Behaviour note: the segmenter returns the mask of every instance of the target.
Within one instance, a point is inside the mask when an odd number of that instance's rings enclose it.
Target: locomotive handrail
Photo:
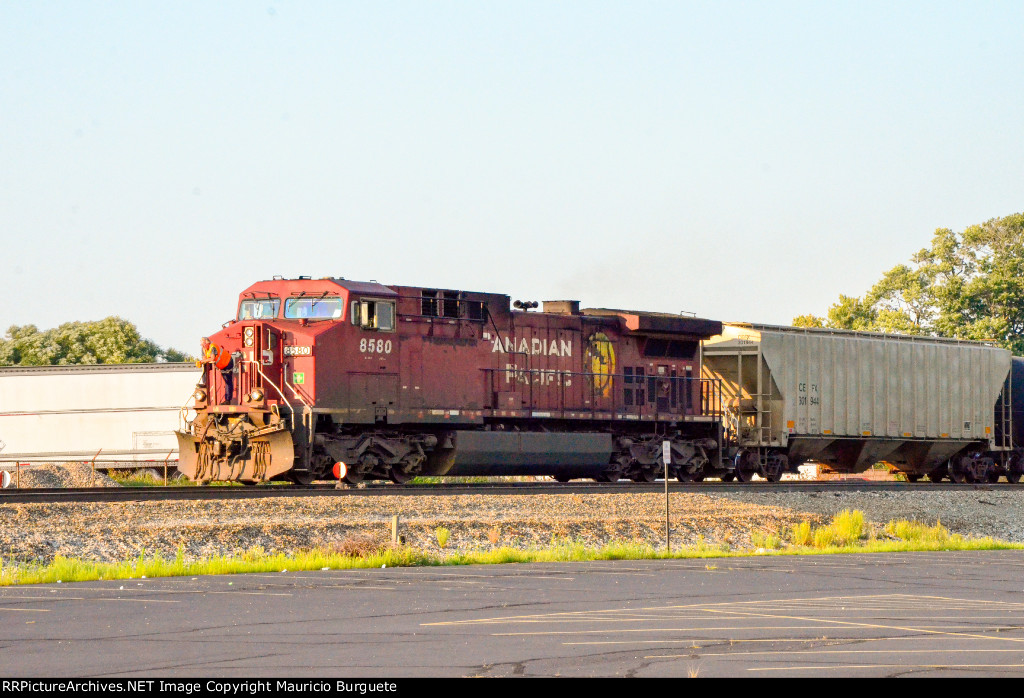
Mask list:
[[[295,395],[302,403],[304,407],[311,410],[311,406],[297,389],[294,385],[288,382],[286,377],[283,377],[283,381],[286,386],[290,388]]]
[[[190,428],[194,420],[191,423],[187,418],[187,413],[189,409],[194,409],[195,397],[195,391],[194,389],[188,400],[180,408],[178,412],[179,424],[180,428],[183,424],[185,429],[178,429],[181,431],[185,431]],[[190,400],[193,404],[191,408],[189,406],[189,402]]]
[[[288,407],[289,409],[292,425],[293,431],[295,427],[295,412],[290,403],[287,399],[283,392],[261,369],[258,362],[254,361],[244,361],[243,363],[252,365],[263,380],[271,385]]]

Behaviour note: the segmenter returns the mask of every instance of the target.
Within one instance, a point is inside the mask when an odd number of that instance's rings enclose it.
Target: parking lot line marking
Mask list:
[[[844,669],[864,669],[887,668],[915,669],[1007,669],[1024,668],[1024,664],[863,664],[861,665],[820,665],[789,667],[750,667],[745,671],[756,672],[781,671],[830,671]]]
[[[761,630],[819,630],[823,627],[819,625],[807,626],[787,626],[772,625],[768,626],[748,626],[712,627],[660,628],[617,629],[615,628],[592,630],[541,631],[527,632],[517,632],[491,633],[491,636],[533,636],[556,635],[609,634],[636,633],[669,632],[691,632]]]
[[[711,604],[699,603],[633,608],[606,609],[526,615],[425,623],[422,625],[470,625],[475,624],[569,622],[608,620],[615,614],[629,614],[678,612],[727,613],[737,616],[760,616],[765,618],[799,620],[805,622],[815,622],[858,625],[865,627],[894,628],[899,626],[860,624],[848,621],[737,611],[730,611],[727,607],[755,608],[759,606],[809,608],[809,604],[815,604],[816,608],[828,609],[837,612],[836,606],[844,601],[852,606],[846,613],[863,613],[856,601],[895,601],[906,599],[921,603],[926,599],[964,604],[963,610],[968,611],[974,609],[1000,607],[1006,612],[1024,611],[1024,602],[988,601],[936,596],[918,596],[906,594],[874,594],[859,596],[812,597],[796,599],[755,600],[747,601],[725,601]],[[897,608],[885,607],[886,611],[902,610],[904,605]],[[923,605],[919,608],[923,610],[928,608]],[[627,622],[635,619],[621,619]],[[664,614],[659,618],[664,621]],[[795,606],[801,603],[805,606]]]
[[[921,635],[901,635],[899,636],[871,637],[840,637],[766,638],[737,639],[733,638],[701,638],[615,641],[563,642],[562,645],[598,645],[621,644],[655,644],[685,642],[703,643],[717,645],[727,641],[732,645],[764,643],[806,643],[823,642],[829,645],[855,643],[921,640]],[[728,656],[748,654],[767,654],[800,652],[796,650],[761,650],[756,651],[715,654],[706,654],[701,656]],[[957,640],[961,638],[940,636],[942,637],[929,637],[929,640]],[[1020,652],[1024,650],[1008,648],[990,651],[1011,652]],[[901,650],[876,650],[881,653],[888,651],[897,652]],[[769,627],[764,629],[778,629]]]
[[[742,611],[730,611],[722,609],[715,609],[710,612],[743,616],[793,620],[808,622],[818,622],[830,625],[836,625],[884,630],[918,632],[923,634],[942,635],[1007,642],[1024,642],[1024,638],[1002,637],[995,637],[974,633],[943,631],[900,626],[825,619],[818,619],[796,616],[762,613],[754,613]]]
[[[706,653],[700,654],[700,658],[711,657],[753,656],[778,655],[783,656],[806,655],[855,654],[918,654],[935,652],[935,649],[921,649],[863,650],[852,649],[848,650],[808,650],[750,651],[731,653]],[[997,648],[989,649],[972,648],[968,649],[945,649],[939,650],[945,654],[960,653],[1020,653],[1021,650],[1013,648]],[[645,659],[660,658],[691,658],[692,653],[683,655],[660,655],[646,656]]]
[[[0,607],[0,611],[30,612],[50,612],[52,609],[38,609],[22,608],[4,607]]]
[[[197,591],[194,593],[207,594],[221,594],[244,595],[276,596],[292,597],[294,594],[290,593],[276,592],[257,592],[235,591],[215,591],[210,590],[206,591]]]
[[[47,598],[38,598],[34,600],[50,603],[57,602],[70,601],[105,602],[125,602],[174,604],[181,603],[181,601],[174,600],[136,598],[96,598],[74,597],[49,597]]]

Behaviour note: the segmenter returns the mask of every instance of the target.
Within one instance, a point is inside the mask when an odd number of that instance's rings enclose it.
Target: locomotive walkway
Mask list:
[[[257,499],[279,497],[330,497],[451,496],[478,494],[494,495],[610,494],[664,492],[664,481],[652,483],[555,483],[541,482],[446,484],[419,486],[384,484],[337,488],[333,485],[233,487],[129,487],[5,489],[0,491],[0,504],[13,503],[106,502],[238,499]],[[986,483],[982,484],[881,482],[855,481],[838,481],[769,483],[765,482],[741,483],[731,482],[669,483],[670,492],[713,494],[753,492],[800,492],[804,493],[879,492],[997,491],[1023,489],[1024,483]]]

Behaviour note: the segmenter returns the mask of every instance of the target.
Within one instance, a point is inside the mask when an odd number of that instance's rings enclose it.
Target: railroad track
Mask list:
[[[0,490],[0,504],[31,503],[159,501],[226,499],[255,499],[279,497],[442,496],[485,494],[525,495],[540,494],[619,494],[665,492],[664,482],[610,484],[604,483],[503,482],[499,483],[448,484],[401,486],[385,483],[339,489],[332,485],[235,487],[183,487],[16,489]],[[841,481],[820,482],[739,483],[733,482],[669,483],[670,492],[717,494],[737,492],[792,492],[815,493],[876,492],[994,491],[1024,489],[1024,484],[990,483],[978,484]]]

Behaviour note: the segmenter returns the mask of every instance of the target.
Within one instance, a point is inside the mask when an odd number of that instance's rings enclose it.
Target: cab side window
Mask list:
[[[365,329],[390,332],[395,330],[395,303],[388,301],[362,299],[351,303],[351,320],[353,325],[358,325]]]

